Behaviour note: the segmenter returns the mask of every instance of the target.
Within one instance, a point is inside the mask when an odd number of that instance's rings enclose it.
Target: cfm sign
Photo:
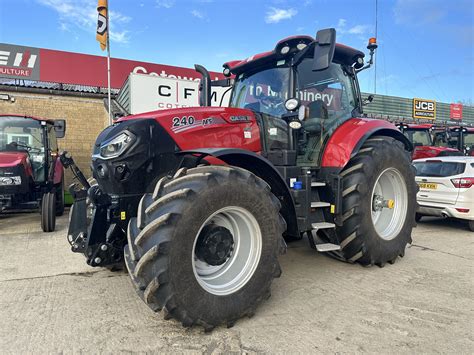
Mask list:
[[[413,118],[422,119],[428,119],[435,120],[436,118],[436,102],[437,101],[424,99],[414,98],[413,101]]]

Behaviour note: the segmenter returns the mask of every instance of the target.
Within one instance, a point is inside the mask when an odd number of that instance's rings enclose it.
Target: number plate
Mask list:
[[[435,183],[419,183],[420,190],[421,189],[437,189],[437,184]]]

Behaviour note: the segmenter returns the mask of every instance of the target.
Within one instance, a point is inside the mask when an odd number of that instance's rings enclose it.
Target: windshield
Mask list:
[[[412,165],[416,168],[416,176],[425,177],[447,177],[462,174],[465,169],[465,163],[457,162],[425,161],[427,162],[416,162]]]
[[[405,132],[404,130],[404,135],[408,138],[413,145],[424,146],[428,146],[432,145],[431,136],[428,130],[406,130]]]
[[[0,152],[24,152],[28,154],[31,162],[36,179],[41,179],[45,165],[44,136],[43,130],[39,121],[30,118],[14,117],[0,117]]]
[[[287,112],[284,106],[284,102],[288,97],[288,91],[289,85],[288,81],[289,75],[289,68],[284,61],[276,66],[259,72],[247,74],[242,74],[237,78],[233,92],[230,105],[232,107],[236,107],[250,109],[257,112],[270,115],[274,117],[280,117]]]

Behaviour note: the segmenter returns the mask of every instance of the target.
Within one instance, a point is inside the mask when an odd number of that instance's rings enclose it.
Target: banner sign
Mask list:
[[[118,103],[124,107],[129,113],[134,114],[158,110],[199,106],[199,82],[194,81],[165,78],[147,75],[130,74],[128,81],[120,91],[117,98]],[[228,106],[230,96],[230,92],[227,87],[212,87],[211,98],[211,106]]]
[[[0,77],[7,77],[15,79],[39,80],[40,76],[40,60],[39,49],[21,46],[17,46],[4,44],[0,44]]]
[[[0,77],[5,78],[30,80],[107,88],[107,57],[98,56],[21,46],[0,43]],[[130,73],[146,74],[166,78],[188,80],[199,80],[201,76],[194,69],[158,64],[113,58],[111,58],[111,88],[120,89]],[[211,79],[225,79],[221,73],[211,72]]]
[[[424,119],[428,119],[435,120],[436,118],[436,102],[437,101],[424,99],[414,98],[413,101],[413,118]]]
[[[463,105],[459,103],[451,103],[450,106],[450,119],[453,120],[462,120],[462,117]]]

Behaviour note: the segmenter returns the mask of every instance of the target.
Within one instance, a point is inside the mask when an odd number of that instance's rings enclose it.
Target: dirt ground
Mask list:
[[[66,240],[67,216],[59,218],[57,232],[49,234],[40,232],[39,214],[0,215],[0,353],[121,353],[128,352],[231,353],[413,353],[474,353],[474,234],[462,223],[448,220],[430,219],[420,223],[414,232],[413,241],[404,258],[383,268],[352,265],[332,260],[310,249],[306,240],[289,245],[289,252],[281,258],[283,276],[272,285],[272,297],[261,306],[253,318],[240,320],[233,328],[217,328],[208,335],[200,328],[184,329],[175,321],[164,321],[161,314],[152,313],[136,295],[125,273],[88,267],[81,255],[72,253]]]

